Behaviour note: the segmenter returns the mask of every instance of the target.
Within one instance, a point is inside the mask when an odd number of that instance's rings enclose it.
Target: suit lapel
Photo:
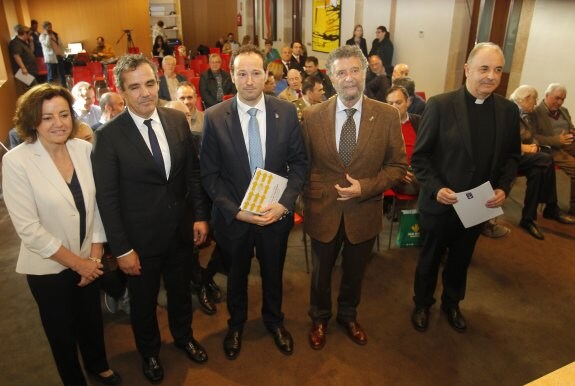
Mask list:
[[[42,176],[45,177],[46,181],[56,189],[66,200],[72,207],[76,207],[73,197],[67,184],[48,153],[39,140],[37,140],[32,145],[32,150],[33,154],[32,159]],[[71,158],[72,154],[70,154]],[[74,162],[73,157],[72,160]]]
[[[234,97],[226,114],[225,121],[229,136],[237,155],[238,163],[242,165],[241,167],[245,174],[251,179],[251,174],[248,155],[244,138],[237,108],[237,97]]]
[[[160,108],[158,108],[157,111],[165,134],[169,149],[170,154],[171,166],[169,173],[170,178],[174,169],[175,171],[175,164],[179,158],[179,154],[175,154],[176,149],[180,149],[177,145],[178,140],[176,130],[172,129],[173,123],[167,114]],[[162,170],[163,174],[166,172]]]
[[[357,143],[350,163],[351,165],[356,158],[361,156],[365,149],[367,149],[372,135],[374,131],[376,122],[378,121],[376,112],[372,109],[373,105],[370,103],[366,103],[367,99],[364,95],[362,105],[362,110],[360,124]]]
[[[465,148],[470,156],[471,157],[473,156],[471,146],[471,140],[469,122],[466,103],[465,102],[465,97],[464,88],[461,88],[454,99],[453,108],[456,121],[459,132],[462,138]]]
[[[275,105],[269,96],[264,96],[265,100],[266,110],[266,142],[265,146],[266,150],[266,157],[265,162],[266,168],[268,164],[267,160],[274,154],[274,147],[278,142],[278,133],[276,129],[278,125],[279,120],[282,118],[278,112]]]

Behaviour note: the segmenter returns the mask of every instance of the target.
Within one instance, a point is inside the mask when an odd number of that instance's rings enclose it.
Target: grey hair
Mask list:
[[[482,43],[477,43],[474,47],[470,52],[467,59],[467,64],[471,63],[475,56],[478,52],[484,49],[491,49],[496,51],[500,53],[504,60],[505,62],[505,58],[502,50],[497,44],[490,42],[480,42]]]
[[[334,76],[333,69],[333,65],[335,61],[344,58],[350,58],[354,57],[359,59],[361,64],[361,69],[365,72],[368,66],[368,62],[361,50],[358,46],[354,45],[344,45],[332,51],[328,56],[326,63],[326,67],[328,76]]]
[[[532,86],[526,85],[521,85],[515,90],[513,92],[510,96],[510,100],[511,100],[517,103],[523,101],[531,95],[537,98],[538,94],[537,90]]]
[[[565,93],[567,93],[566,87],[562,84],[558,83],[550,83],[545,92],[545,96],[547,96],[557,90],[560,90],[564,92]]]
[[[114,81],[118,89],[124,91],[124,82],[122,76],[123,72],[134,71],[138,67],[143,64],[148,64],[152,68],[156,82],[158,79],[157,70],[151,61],[141,54],[132,54],[130,55],[125,55],[120,58],[114,68]]]

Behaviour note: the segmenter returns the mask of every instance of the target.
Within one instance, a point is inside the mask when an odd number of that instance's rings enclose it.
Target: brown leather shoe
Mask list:
[[[309,343],[312,349],[316,350],[320,350],[324,347],[326,340],[326,336],[325,338],[326,333],[327,325],[326,323],[318,322],[314,322],[310,331],[309,332],[308,337]]]
[[[338,320],[339,324],[344,327],[348,335],[353,342],[359,345],[363,345],[367,344],[367,336],[364,329],[361,327],[357,321],[346,322]]]

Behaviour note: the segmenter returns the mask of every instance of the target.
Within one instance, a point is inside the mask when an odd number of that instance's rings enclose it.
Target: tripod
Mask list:
[[[130,53],[136,53],[137,49],[132,38],[131,31],[133,30],[127,29],[122,31],[124,32],[123,33],[117,41],[116,44],[117,44],[121,41],[124,36],[127,36],[127,52]]]

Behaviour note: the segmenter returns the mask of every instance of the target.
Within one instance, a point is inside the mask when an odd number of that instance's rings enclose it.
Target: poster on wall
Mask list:
[[[312,10],[313,14],[312,23],[312,50],[315,51],[328,53],[340,46],[341,7],[341,0],[313,0],[313,6]]]

